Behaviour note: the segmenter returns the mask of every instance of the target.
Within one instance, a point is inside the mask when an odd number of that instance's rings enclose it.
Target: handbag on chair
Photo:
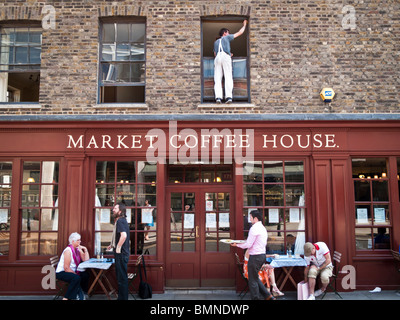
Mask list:
[[[142,276],[141,267],[139,263],[139,274],[140,278],[139,289],[139,296],[141,299],[145,299],[152,298],[152,288],[150,284],[148,283],[147,282],[147,277],[145,265],[145,261],[144,256],[142,260],[145,277],[145,281],[143,281]]]

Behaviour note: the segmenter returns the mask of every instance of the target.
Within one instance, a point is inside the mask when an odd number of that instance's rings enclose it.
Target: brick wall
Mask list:
[[[41,10],[44,5],[53,5],[56,11],[56,29],[43,30],[40,108],[9,108],[0,105],[0,114],[111,114],[154,113],[195,113],[212,112],[235,113],[396,113],[400,111],[397,94],[400,90],[399,68],[400,2],[391,0],[337,1],[326,0],[284,1],[280,0],[262,1],[129,1],[15,1],[3,0],[0,4],[0,22],[14,20],[41,20],[43,16]],[[205,108],[201,104],[201,17],[235,15],[249,18],[249,28],[251,91],[251,106],[224,106]],[[147,35],[146,52],[146,105],[139,106],[103,108],[97,104],[98,41],[99,18],[109,16],[146,16]],[[321,101],[318,93],[325,86],[334,88],[336,96],[332,103],[326,104]],[[342,24],[349,17],[348,12],[342,13],[342,8],[347,5],[353,6],[355,19],[355,29],[345,29]]]

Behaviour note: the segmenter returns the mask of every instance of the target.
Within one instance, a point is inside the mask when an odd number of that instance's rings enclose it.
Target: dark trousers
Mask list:
[[[265,262],[266,258],[265,254],[261,254],[259,255],[250,255],[248,263],[248,280],[249,288],[251,299],[256,300],[264,299],[270,296],[270,293],[259,278],[258,273]]]
[[[128,284],[127,269],[129,258],[129,256],[124,254],[120,254],[114,253],[115,259],[115,265],[116,275],[118,286],[118,300],[128,300]]]
[[[61,271],[63,272],[60,272],[56,273],[56,278],[62,281],[68,282],[69,283],[67,291],[64,296],[66,298],[72,300],[76,300],[78,295],[79,289],[83,289],[81,290],[85,293],[87,293],[88,289],[89,274],[87,271],[83,272],[78,273],[80,275],[69,272]]]

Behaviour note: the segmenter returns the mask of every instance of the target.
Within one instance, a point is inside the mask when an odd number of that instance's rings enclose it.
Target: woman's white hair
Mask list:
[[[75,232],[73,233],[69,236],[69,244],[72,244],[72,241],[75,241],[81,238],[81,235],[79,233]]]

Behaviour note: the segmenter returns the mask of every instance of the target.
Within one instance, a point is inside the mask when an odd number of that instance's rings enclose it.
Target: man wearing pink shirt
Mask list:
[[[273,300],[275,299],[271,293],[267,290],[259,278],[258,273],[263,265],[266,261],[267,232],[262,223],[262,214],[256,210],[250,212],[250,218],[252,225],[250,229],[248,237],[245,243],[241,244],[232,243],[231,246],[244,249],[248,249],[249,254],[248,269],[248,280],[250,295],[253,300],[260,300],[260,295],[264,297],[265,300]]]

